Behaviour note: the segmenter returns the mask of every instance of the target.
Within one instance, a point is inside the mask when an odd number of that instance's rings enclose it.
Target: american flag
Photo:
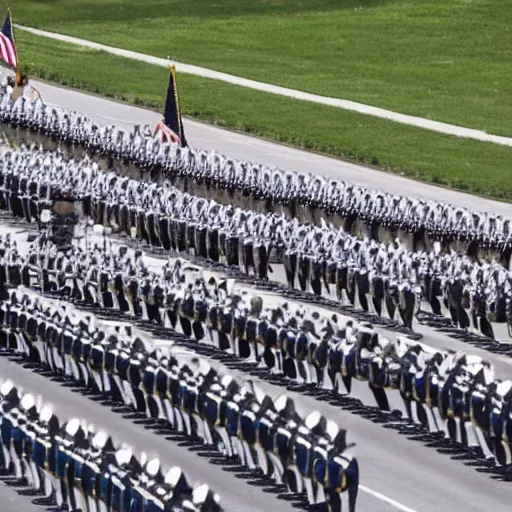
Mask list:
[[[2,29],[0,33],[0,58],[9,66],[15,69],[17,69],[18,62],[14,39],[12,25],[11,13],[8,12],[3,25]]]
[[[156,127],[155,135],[159,133],[163,142],[172,142],[176,144],[181,144],[181,140],[179,136],[162,121],[160,121]]]
[[[170,66],[170,76],[166,100],[164,110],[164,119],[157,125],[155,135],[160,133],[163,141],[170,141],[184,147],[188,145],[185,137],[182,120],[180,112],[176,81],[175,66]]]

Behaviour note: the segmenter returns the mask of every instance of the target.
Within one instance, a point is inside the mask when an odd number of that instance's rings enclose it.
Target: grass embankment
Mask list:
[[[179,75],[180,98],[184,115],[273,140],[367,164],[415,178],[505,200],[512,200],[512,148],[456,138],[350,112],[255,91],[189,75]],[[20,61],[29,74],[66,85],[79,88],[139,105],[162,110],[168,77],[166,69],[59,42],[17,31],[17,44]]]
[[[512,2],[505,0],[347,0],[262,0],[250,1],[227,0],[18,0],[14,13],[16,22],[165,58],[169,55],[176,60],[266,82],[324,95],[348,99],[404,113],[474,128],[501,135],[512,135]]]

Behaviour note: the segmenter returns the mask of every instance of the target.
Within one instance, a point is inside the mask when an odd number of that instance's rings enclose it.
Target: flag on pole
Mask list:
[[[12,24],[11,13],[9,9],[7,15],[4,21],[2,29],[0,33],[0,58],[10,67],[17,71],[18,65],[18,61],[14,38]]]
[[[170,68],[170,77],[164,111],[164,119],[156,126],[156,133],[162,132],[162,140],[166,141],[169,140],[183,147],[188,145],[184,132],[183,124],[180,111],[177,89],[175,67],[173,64]]]

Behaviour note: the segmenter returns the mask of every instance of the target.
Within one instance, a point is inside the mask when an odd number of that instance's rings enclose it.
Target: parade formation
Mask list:
[[[415,250],[430,248],[434,241],[440,241],[444,248],[465,249],[472,257],[482,250],[501,255],[504,265],[509,267],[512,248],[512,219],[486,212],[480,212],[441,203],[393,195],[337,180],[327,180],[321,176],[302,174],[266,167],[257,163],[239,161],[213,151],[208,152],[161,141],[148,126],[137,126],[129,133],[112,126],[101,125],[76,112],[68,112],[58,108],[45,106],[41,98],[31,99],[21,97],[13,102],[10,94],[4,94],[0,104],[0,120],[17,131],[17,135],[29,146],[33,143],[51,149],[58,149],[66,155],[79,159],[86,152],[106,168],[124,169],[138,177],[160,181],[169,180],[179,188],[193,194],[211,196],[228,205],[240,204],[240,196],[258,212],[285,213],[287,217],[317,224],[323,219],[342,226],[348,232],[356,231],[373,239],[386,241],[398,234],[410,234],[410,249]]]
[[[42,495],[35,501],[41,505],[50,505],[55,502],[60,507],[67,506],[69,510],[101,511],[106,510],[129,510],[133,501],[140,510],[193,512],[201,510],[222,511],[218,497],[205,484],[192,487],[179,467],[175,467],[165,471],[161,468],[158,459],[147,460],[147,455],[136,456],[128,447],[119,444],[103,431],[95,432],[92,425],[88,426],[77,418],[61,421],[49,406],[42,405],[42,401],[30,394],[21,392],[11,381],[4,381],[0,388],[0,398],[2,434],[1,439],[4,472],[13,471],[16,480],[10,485],[30,487],[30,495]]]
[[[490,339],[496,339],[496,330],[509,337],[512,333],[512,273],[499,261],[466,253],[443,249],[440,241],[434,242],[431,250],[412,251],[407,249],[407,242],[398,237],[386,243],[353,234],[324,221],[318,226],[292,219],[282,213],[263,213],[219,203],[214,200],[182,192],[173,186],[161,186],[154,182],[136,180],[112,171],[104,172],[88,158],[69,160],[60,155],[34,148],[15,151],[4,151],[0,156],[3,165],[0,179],[4,192],[0,199],[0,208],[27,222],[39,222],[40,201],[72,194],[75,201],[80,203],[83,216],[89,223],[144,242],[151,247],[199,257],[214,263],[221,263],[268,281],[272,263],[283,265],[288,287],[321,296],[325,294],[369,313],[373,321],[387,323],[395,321],[406,333],[412,333],[416,314],[423,304],[431,322],[446,326],[445,318],[454,326],[470,333],[479,333]]]
[[[0,88],[0,355],[15,364],[77,389],[86,397],[123,414],[119,422],[135,421],[137,426],[202,453],[213,472],[241,470],[249,482],[305,511],[355,512],[361,482],[357,444],[347,442],[352,434],[339,419],[351,414],[457,456],[498,481],[512,481],[512,380],[494,370],[494,358],[512,358],[512,219],[447,204],[391,194],[315,174],[299,174],[188,147],[177,102],[175,72],[172,68],[164,118],[157,128],[135,126],[129,131],[96,123],[80,113],[46,105],[41,95],[27,94],[25,77],[8,78]],[[144,446],[130,446],[113,430],[97,429],[89,418],[68,418],[56,413],[51,397],[29,392],[0,373],[0,477],[37,505],[75,512],[226,512],[222,492],[187,476],[185,467],[164,468],[160,458],[149,456]],[[328,406],[338,419],[295,403],[302,394]],[[424,341],[425,332],[443,338],[444,348]],[[463,352],[450,343],[465,342]]]

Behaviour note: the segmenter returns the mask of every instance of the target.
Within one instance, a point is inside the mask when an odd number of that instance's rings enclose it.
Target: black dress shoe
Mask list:
[[[12,487],[27,487],[28,483],[27,479],[23,477],[24,478],[9,480],[5,480],[4,483],[9,486]]]

